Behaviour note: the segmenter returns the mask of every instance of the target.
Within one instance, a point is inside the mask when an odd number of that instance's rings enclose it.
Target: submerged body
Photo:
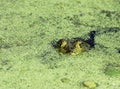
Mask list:
[[[73,55],[76,55],[89,50],[89,49],[94,48],[95,44],[94,38],[95,36],[96,31],[95,33],[95,31],[91,31],[89,34],[90,38],[86,40],[79,38],[65,39],[60,39],[59,42],[58,40],[56,45],[53,45],[60,51],[58,52],[65,53]]]
[[[58,44],[58,48],[60,52],[64,53],[68,53],[72,55],[76,55],[88,50],[89,48],[90,50],[90,45],[88,43],[84,42],[81,40],[75,40],[73,41],[69,40],[61,39],[57,42]]]

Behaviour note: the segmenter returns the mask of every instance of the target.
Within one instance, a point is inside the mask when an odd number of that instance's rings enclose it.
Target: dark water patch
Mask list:
[[[54,48],[55,48],[59,47],[57,45],[57,41],[56,40],[52,40],[51,42],[51,46]]]
[[[104,14],[108,17],[112,17],[113,14],[116,14],[116,11],[114,11],[102,10],[100,13]]]
[[[120,28],[116,27],[112,27],[110,28],[103,28],[105,29],[104,33],[108,32],[112,32],[116,33],[116,32],[120,31]]]
[[[59,68],[58,67],[57,63],[60,61],[60,57],[59,54],[56,54],[51,51],[45,50],[40,54],[42,55],[37,55],[37,57],[41,59],[40,61],[42,64],[47,65],[49,69]]]
[[[90,44],[91,48],[94,48],[95,44],[95,39],[96,31],[91,31],[89,34],[90,39],[86,40],[87,43]]]
[[[89,23],[86,23],[82,21],[80,21],[80,16],[84,16],[86,14],[81,14],[79,15],[67,16],[63,19],[70,21],[73,25],[77,27],[82,26],[94,28],[101,28],[101,26],[95,25],[89,25]]]
[[[120,12],[114,11],[103,10],[99,13],[104,14],[105,14],[105,16],[110,18],[111,19],[115,19],[119,21],[118,19],[120,18]]]
[[[30,41],[31,40],[25,39],[20,39],[14,40],[16,39],[10,40],[9,38],[9,42],[6,38],[0,38],[0,49],[8,49],[12,47],[25,46],[29,45]]]
[[[104,28],[97,28],[96,31],[97,32],[96,35],[101,35],[109,33],[116,33],[120,31],[120,28],[118,27],[106,27]]]
[[[5,44],[1,46],[0,47],[1,48],[7,49],[12,47],[12,46],[8,44]]]

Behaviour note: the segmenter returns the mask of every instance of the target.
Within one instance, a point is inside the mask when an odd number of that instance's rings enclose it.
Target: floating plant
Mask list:
[[[70,79],[65,77],[61,79],[61,82],[64,83],[69,83],[70,81]]]
[[[98,84],[92,81],[87,81],[83,82],[83,84],[85,87],[92,88],[92,89],[97,87],[98,85]]]
[[[120,64],[116,63],[111,63],[106,65],[104,73],[107,75],[111,76],[115,76],[120,75]]]

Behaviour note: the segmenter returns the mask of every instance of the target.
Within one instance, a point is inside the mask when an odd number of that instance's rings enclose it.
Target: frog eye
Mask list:
[[[65,39],[61,39],[57,42],[57,46],[59,47],[64,43],[62,42],[67,41]]]
[[[63,47],[67,45],[67,41],[63,41],[60,46]]]

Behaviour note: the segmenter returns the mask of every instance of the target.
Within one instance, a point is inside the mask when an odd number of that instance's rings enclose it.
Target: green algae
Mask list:
[[[70,79],[68,78],[63,78],[62,77],[61,82],[65,83],[69,83],[70,81]]]
[[[111,63],[107,65],[105,69],[105,74],[111,76],[120,76],[120,67],[119,63]]]
[[[92,89],[96,88],[98,85],[98,84],[92,81],[87,81],[83,82],[83,84],[84,86],[89,88]]]
[[[110,66],[106,68],[106,77],[104,74],[105,72],[101,72],[105,61],[113,60],[117,62],[120,57],[119,54],[119,49],[116,53],[116,48],[119,48],[120,43],[119,39],[120,31],[118,31],[120,27],[119,23],[120,23],[119,15],[120,11],[120,7],[119,6],[120,2],[117,0],[74,0],[14,0],[1,0],[0,3],[0,89],[48,89],[84,89],[84,87],[77,85],[78,81],[91,80],[99,81],[101,86],[96,89],[114,89],[114,87],[119,88],[120,81],[119,74],[119,67],[115,66]],[[58,54],[55,49],[51,45],[51,40],[58,40],[62,38],[69,38],[82,37],[87,38],[86,34],[93,30],[100,32],[95,39],[95,44],[96,42],[95,48],[81,55],[74,56]],[[66,73],[68,74],[66,78],[70,78],[70,85],[69,83],[69,79],[64,79],[64,74]],[[62,83],[61,82],[62,77],[64,81],[68,82],[68,84]],[[108,74],[114,75],[115,77],[108,78]],[[114,86],[111,84],[115,82]],[[115,73],[111,72],[115,70]],[[116,78],[116,73],[118,75]]]

